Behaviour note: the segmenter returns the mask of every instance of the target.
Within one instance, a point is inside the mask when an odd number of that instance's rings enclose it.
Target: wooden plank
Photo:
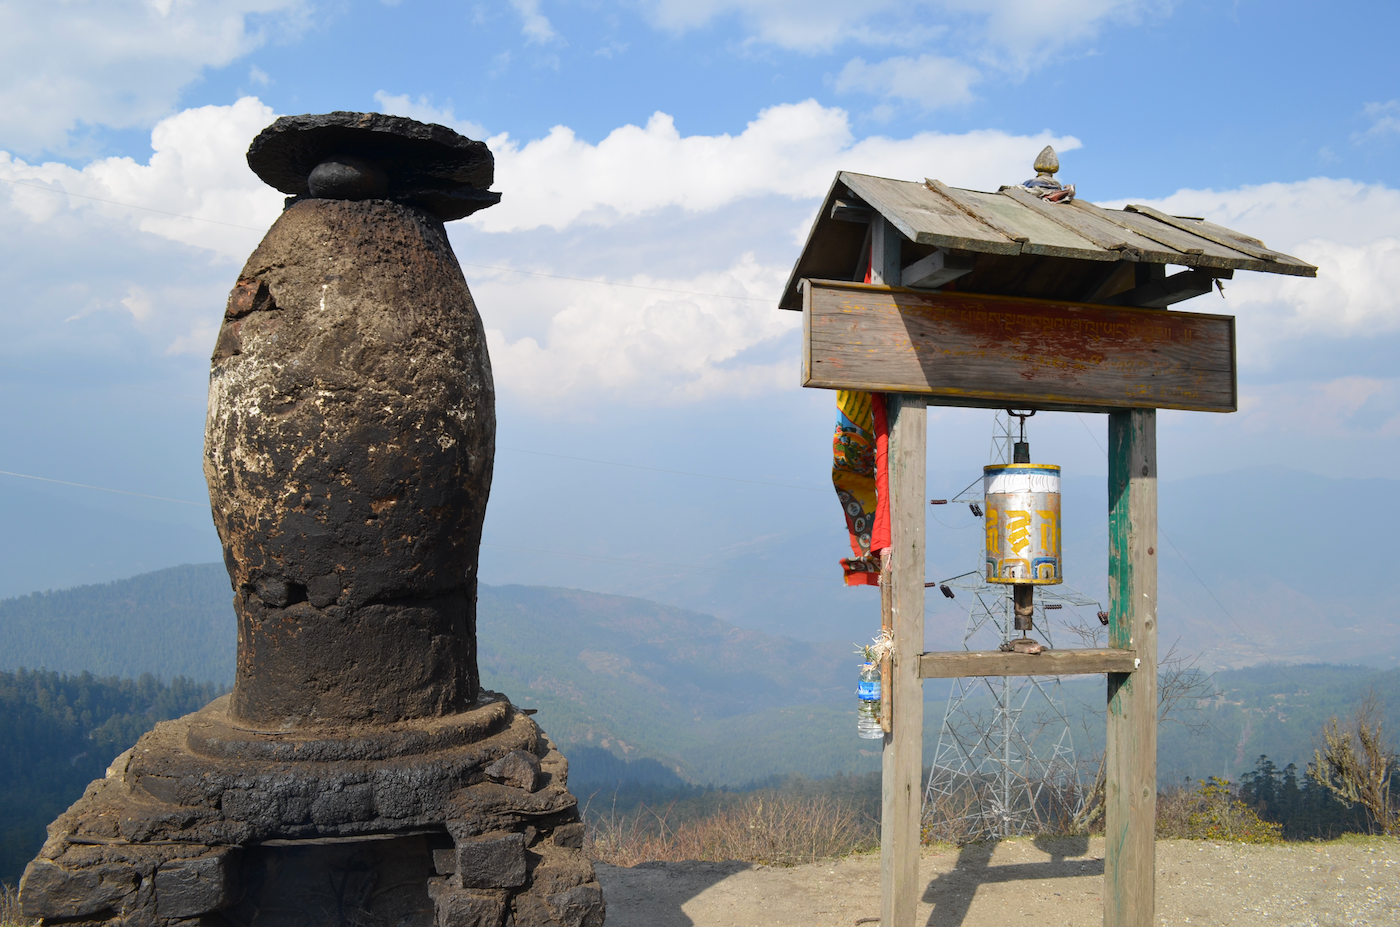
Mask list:
[[[1307,265],[1265,261],[1154,219],[1144,214],[1125,211],[1115,217],[1145,236],[1164,243],[1183,253],[1183,258],[1177,262],[1187,266],[1238,269],[1306,276],[1315,275],[1315,267],[1310,271]]]
[[[1121,256],[1119,252],[1106,250],[1075,232],[1050,220],[1006,195],[959,189],[952,191],[980,215],[988,215],[1006,227],[1014,229],[1029,239],[1021,245],[1021,253],[1102,261],[1118,261]]]
[[[1007,239],[995,230],[974,220],[953,205],[934,195],[921,184],[841,171],[840,178],[851,190],[891,220],[904,235],[914,241],[950,248],[992,253],[1019,254],[1020,245]]]
[[[944,293],[812,279],[804,292],[804,352],[809,358],[802,385],[811,387],[913,393],[934,397],[940,405],[1082,411],[1150,407],[1225,412],[1236,410],[1235,338],[1233,317],[949,292]]]
[[[1104,227],[1115,229],[1130,245],[1141,253],[1141,260],[1166,264],[1184,264],[1187,252],[1183,252],[1169,244],[1156,238],[1150,237],[1122,219],[1124,213],[1120,210],[1109,210],[1081,199],[1075,199],[1069,206],[1075,213],[1089,218]],[[1198,248],[1188,254],[1199,254]]]
[[[1266,248],[1256,239],[1247,240],[1233,235],[1223,235],[1209,228],[1202,222],[1197,222],[1169,215],[1146,205],[1133,204],[1126,207],[1127,211],[1147,215],[1158,221],[1196,236],[1264,261],[1272,263],[1279,259],[1279,254]]]
[[[1136,654],[1130,649],[1094,649],[1062,650],[1050,649],[1038,654],[1011,653],[999,651],[972,651],[926,652],[920,658],[921,678],[955,678],[981,676],[1022,676],[1079,675],[1109,673],[1132,673],[1136,667]]]
[[[1000,193],[1011,198],[1023,206],[1088,240],[1103,249],[1124,252],[1124,258],[1135,259],[1141,250],[1130,244],[1126,230],[1116,226],[1100,227],[1085,213],[1072,209],[1072,203],[1049,203],[1020,186],[1007,186]]]
[[[958,192],[937,180],[926,178],[924,182],[925,186],[979,224],[989,227],[1005,238],[1017,244],[1015,254],[1020,254],[1020,246],[1030,240],[1028,233],[1017,230],[1003,224],[994,216],[978,211],[969,203],[959,197]]]
[[[1109,549],[1110,647],[1137,652],[1138,671],[1108,674],[1105,817],[1106,844],[1104,906],[1104,927],[1154,927],[1157,716],[1157,478],[1155,409],[1112,412],[1109,417]]]
[[[919,882],[923,706],[922,681],[919,674],[924,635],[925,510],[927,434],[926,407],[923,397],[892,395],[886,397],[890,426],[889,455],[889,481],[892,546],[889,556],[891,613],[895,644],[892,656],[892,732],[885,737],[882,761],[881,902],[881,927],[915,927],[918,903],[925,887]]]

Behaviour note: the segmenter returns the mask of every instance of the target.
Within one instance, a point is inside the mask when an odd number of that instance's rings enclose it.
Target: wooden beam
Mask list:
[[[885,738],[882,758],[881,927],[915,927],[917,906],[924,887],[919,881],[922,781],[923,688],[920,670],[924,636],[925,510],[927,435],[926,402],[921,396],[891,395],[886,397],[890,426],[889,455],[889,483],[892,547],[887,562],[890,573],[890,599],[895,645],[892,657],[892,730]]]
[[[871,221],[871,283],[876,285],[897,286],[901,285],[901,256],[902,244],[905,239],[898,229],[883,215]]]
[[[1109,549],[1110,647],[1137,652],[1138,670],[1132,674],[1111,672],[1108,677],[1105,816],[1106,844],[1104,906],[1104,927],[1150,927],[1154,926],[1157,717],[1157,477],[1155,409],[1140,409],[1109,414]]]
[[[832,205],[830,213],[831,218],[838,221],[861,223],[868,223],[873,220],[874,210],[866,204],[856,201],[837,199]]]
[[[974,259],[970,256],[953,256],[943,249],[939,249],[901,270],[901,285],[910,287],[930,289],[938,288],[972,271]]]
[[[1227,412],[1237,407],[1234,323],[1233,317],[1022,298],[939,292],[829,280],[808,280],[804,292],[803,386],[923,394],[942,405],[1075,411],[1107,411],[1114,408],[1152,407]],[[875,222],[874,251],[881,255],[884,222]]]
[[[983,676],[1077,675],[1107,673],[1132,673],[1136,667],[1136,653],[1130,649],[1048,649],[1039,654],[990,651],[925,652],[920,657],[920,674],[923,679]]]
[[[1214,286],[1216,277],[1231,279],[1233,271],[1216,271],[1187,270],[1100,300],[1102,304],[1164,309],[1173,304],[1198,296],[1208,294]]]

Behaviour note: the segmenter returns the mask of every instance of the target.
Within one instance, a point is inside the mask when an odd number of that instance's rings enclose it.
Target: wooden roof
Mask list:
[[[868,224],[858,220],[863,208],[882,215],[904,236],[902,266],[940,249],[973,260],[973,271],[955,282],[958,291],[1094,302],[1132,285],[1132,265],[1184,265],[1211,277],[1230,278],[1235,269],[1316,277],[1316,266],[1270,249],[1259,240],[1198,218],[1169,216],[1143,204],[1112,211],[1078,199],[1066,204],[1047,203],[1018,185],[990,193],[949,187],[938,181],[910,182],[840,171],[832,185],[780,301],[780,308],[801,310],[800,282],[803,278],[850,280],[863,273]]]

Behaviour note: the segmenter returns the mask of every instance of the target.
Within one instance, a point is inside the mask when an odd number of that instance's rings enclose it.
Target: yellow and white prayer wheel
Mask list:
[[[1012,463],[984,466],[986,578],[989,583],[1043,585],[1062,584],[1060,466],[1046,464]]]

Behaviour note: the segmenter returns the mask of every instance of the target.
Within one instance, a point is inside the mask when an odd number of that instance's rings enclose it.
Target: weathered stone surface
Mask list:
[[[462,889],[448,886],[435,886],[430,890],[436,905],[436,927],[502,927],[509,909],[509,893],[504,891],[486,891]]]
[[[287,194],[357,200],[380,197],[419,206],[446,222],[498,203],[501,194],[488,191],[493,181],[494,159],[484,143],[469,139],[443,126],[377,113],[335,112],[324,114],[281,117],[255,137],[247,156],[248,164],[266,183]]]
[[[534,753],[515,749],[486,768],[485,772],[486,776],[496,782],[533,792],[541,786],[542,780],[540,760]]]
[[[248,261],[231,298],[212,367],[205,457],[212,507],[234,589],[240,641],[232,713],[245,723],[276,730],[357,722],[382,724],[462,712],[476,697],[475,596],[477,557],[494,456],[494,394],[483,328],[440,222],[416,209],[384,201],[306,200],[286,210]]]
[[[457,841],[457,862],[456,873],[459,884],[465,888],[496,889],[515,888],[525,884],[527,877],[526,844],[525,836],[520,833],[495,833]]]
[[[279,120],[250,148],[250,165],[304,198],[290,205],[249,260],[229,299],[212,363],[205,466],[240,625],[235,692],[192,715],[155,726],[56,820],[21,886],[24,911],[65,927],[194,927],[199,923],[270,927],[311,924],[477,927],[602,924],[602,897],[582,851],[577,802],[567,789],[567,763],[530,718],[478,684],[475,644],[476,563],[494,452],[494,397],[484,332],[440,221],[492,203],[490,152],[444,128],[383,116],[344,113]]]
[[[239,888],[237,863],[240,857],[238,850],[223,849],[202,857],[164,862],[154,874],[155,910],[157,916],[164,918],[191,918],[223,908],[238,900]]]
[[[21,880],[21,910],[24,916],[33,918],[72,919],[114,912],[125,898],[134,894],[139,883],[139,874],[133,869],[117,864],[70,870],[43,859],[36,859],[29,864]]]
[[[605,915],[605,905],[600,886],[595,884],[575,886],[562,892],[541,896],[532,892],[516,896],[513,902],[514,927],[603,927]]]
[[[581,822],[563,824],[554,828],[551,838],[555,846],[577,849],[582,849],[585,833],[585,825]]]

